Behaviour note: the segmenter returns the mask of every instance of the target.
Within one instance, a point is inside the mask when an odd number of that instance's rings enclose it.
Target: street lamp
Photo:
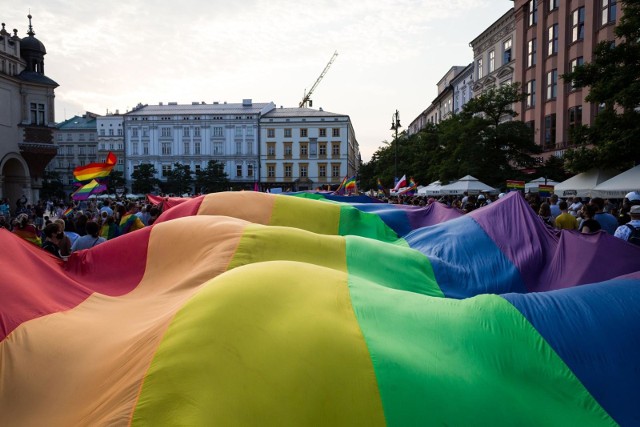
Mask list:
[[[397,142],[398,135],[398,131],[401,126],[399,116],[399,112],[397,109],[392,116],[392,121],[390,130],[395,131],[394,148],[395,165],[394,174],[394,185],[396,184],[399,178],[398,179],[397,148],[398,140]]]

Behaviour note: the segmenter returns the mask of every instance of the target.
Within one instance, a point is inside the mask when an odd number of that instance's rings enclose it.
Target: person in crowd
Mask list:
[[[578,223],[576,217],[572,215],[568,212],[567,201],[560,201],[559,206],[561,213],[555,220],[555,225],[557,229],[578,230]]]
[[[620,226],[615,230],[614,236],[626,241],[630,241],[636,232],[635,230],[640,228],[640,205],[635,205],[630,207],[629,211],[630,221],[626,224]]]
[[[597,197],[592,199],[589,204],[596,208],[595,214],[593,217],[600,225],[602,229],[608,233],[608,234],[613,235],[618,226],[618,221],[616,217],[611,214],[604,211],[605,201],[601,198]]]
[[[65,231],[66,227],[66,224],[64,220],[59,218],[52,222],[58,226],[58,245],[60,253],[63,257],[69,256],[71,253],[71,247],[72,245],[71,240]]]
[[[581,215],[583,219],[578,230],[582,233],[593,233],[600,230],[601,226],[599,222],[594,219],[596,212],[596,207],[591,204],[584,204],[581,210]]]
[[[547,202],[542,202],[540,206],[538,213],[538,215],[542,221],[546,224],[551,227],[554,227],[554,219],[551,214],[550,206]]]
[[[581,198],[577,197],[572,198],[574,199],[573,200],[572,204],[568,206],[568,212],[575,217],[578,217],[583,205]]]
[[[0,229],[5,229],[9,231],[12,231],[12,229],[11,225],[6,219],[5,215],[0,215]]]
[[[149,224],[147,225],[151,225],[156,221],[160,214],[160,210],[158,207],[154,206],[152,206],[149,210],[150,215]]]
[[[75,231],[78,235],[83,236],[87,234],[86,230],[86,226],[88,219],[87,215],[83,213],[81,213],[76,217],[75,224]]]
[[[89,249],[106,241],[107,240],[99,235],[100,229],[99,225],[93,221],[88,221],[86,224],[86,235],[82,236],[75,240],[71,248],[72,253],[76,251],[85,249]]]
[[[550,197],[550,202],[549,204],[551,215],[554,221],[557,216],[561,213],[558,203],[559,200],[557,195],[553,193]]]
[[[144,224],[136,214],[137,212],[137,207],[134,203],[130,203],[126,212],[122,217],[119,223],[119,235],[123,235],[128,233],[139,229],[144,228]]]
[[[112,214],[103,219],[102,224],[100,231],[100,236],[108,240],[112,239],[118,236],[118,232],[119,228]]]
[[[38,246],[41,246],[42,242],[40,237],[40,233],[30,220],[29,216],[25,213],[20,213],[16,218],[12,232],[22,238]]]
[[[62,259],[58,245],[60,241],[59,236],[59,227],[56,223],[52,223],[44,227],[43,231],[44,239],[42,246],[44,250],[61,259]]]

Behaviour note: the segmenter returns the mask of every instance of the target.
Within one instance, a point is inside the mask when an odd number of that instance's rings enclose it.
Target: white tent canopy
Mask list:
[[[418,189],[418,194],[421,195],[436,195],[440,194],[440,190],[442,186],[442,182],[438,180],[431,183],[426,186],[422,187]]]
[[[640,165],[638,165],[597,185],[592,192],[592,197],[613,198],[624,198],[627,193],[634,191],[640,191]]]
[[[476,178],[470,175],[468,175],[455,182],[441,187],[438,194],[447,195],[457,195],[466,192],[469,194],[477,194],[483,192],[488,192],[497,193],[496,189],[483,183]]]
[[[592,190],[598,185],[615,176],[616,172],[612,170],[608,170],[592,169],[592,170],[578,174],[562,182],[554,187],[554,193],[561,197],[568,197],[572,196],[583,197],[592,197]]]
[[[560,183],[549,179],[547,179],[543,177],[539,177],[539,178],[533,180],[526,183],[525,186],[525,192],[537,192],[538,190],[539,185],[548,185],[555,186]]]

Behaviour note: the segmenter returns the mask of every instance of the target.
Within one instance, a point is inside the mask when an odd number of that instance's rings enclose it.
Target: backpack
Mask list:
[[[631,230],[631,234],[627,240],[630,243],[640,246],[640,227],[636,228],[629,224],[625,225]]]

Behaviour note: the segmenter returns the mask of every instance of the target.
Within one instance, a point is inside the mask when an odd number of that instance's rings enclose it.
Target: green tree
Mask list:
[[[160,181],[155,176],[157,172],[155,168],[152,164],[139,164],[134,170],[131,176],[133,180],[132,187],[132,192],[140,194],[152,193]]]
[[[63,185],[62,181],[58,172],[54,171],[48,171],[44,170],[42,187],[40,191],[40,196],[42,200],[48,199],[53,197],[64,198],[65,196]]]
[[[620,169],[629,167],[640,162],[640,145],[637,140],[640,133],[640,113],[637,109],[640,104],[640,31],[640,0],[621,0],[623,15],[614,31],[616,38],[615,42],[603,41],[595,48],[593,61],[576,67],[574,71],[561,76],[569,83],[578,88],[589,87],[589,94],[585,97],[586,101],[599,105],[600,110],[593,124],[584,132],[583,137],[575,140],[577,147],[566,152],[567,165],[573,172],[580,172],[595,167]]]
[[[196,172],[196,177],[195,182],[196,192],[203,193],[210,193],[224,191],[229,188],[229,181],[227,175],[224,171],[224,165],[215,160],[209,160],[206,168]]]
[[[115,194],[115,190],[120,187],[124,187],[125,183],[124,177],[122,172],[113,169],[108,178],[107,189],[108,194]]]
[[[177,162],[175,162],[172,169],[167,176],[167,180],[165,186],[167,192],[179,195],[191,192],[193,183],[194,181],[191,170],[189,165],[185,165]]]

